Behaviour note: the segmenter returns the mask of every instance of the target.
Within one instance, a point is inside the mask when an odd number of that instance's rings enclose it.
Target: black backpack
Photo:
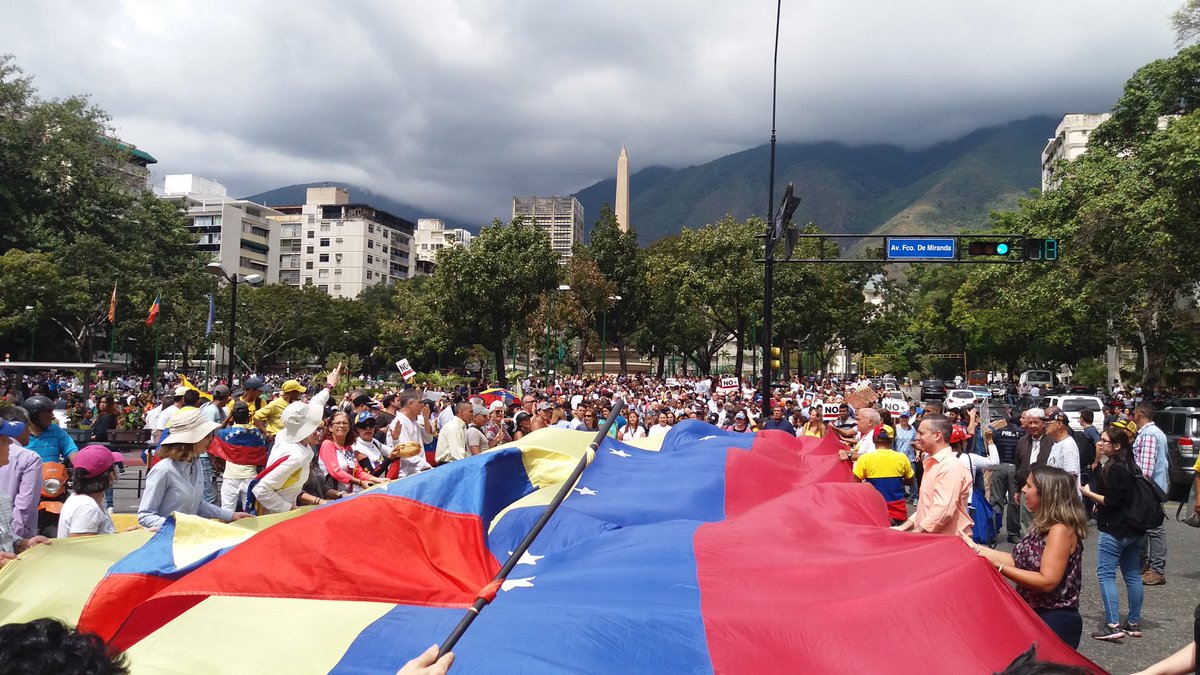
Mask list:
[[[1126,520],[1127,524],[1137,531],[1143,532],[1161,526],[1165,518],[1162,506],[1167,500],[1167,495],[1157,483],[1145,476],[1135,464],[1130,464],[1134,478]]]

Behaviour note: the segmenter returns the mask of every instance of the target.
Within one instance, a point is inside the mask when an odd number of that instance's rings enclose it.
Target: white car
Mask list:
[[[1081,431],[1082,427],[1079,421],[1080,411],[1087,409],[1093,410],[1094,418],[1093,423],[1102,425],[1104,404],[1098,397],[1083,395],[1055,395],[1041,398],[1038,404],[1043,410],[1051,406],[1057,406],[1067,415],[1070,428]]]
[[[987,399],[991,399],[992,393],[986,386],[975,385],[967,387],[967,389],[975,394],[976,402],[981,402]]]
[[[951,389],[947,394],[944,407],[947,411],[976,403],[976,393],[969,389]]]

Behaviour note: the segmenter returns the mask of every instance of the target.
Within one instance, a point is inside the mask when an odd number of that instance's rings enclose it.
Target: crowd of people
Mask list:
[[[1166,438],[1153,422],[1153,403],[1113,396],[1116,403],[1100,421],[1084,410],[1077,431],[1060,408],[1014,410],[1010,419],[982,420],[980,407],[944,408],[938,401],[881,406],[866,380],[798,376],[772,390],[768,407],[750,383],[699,377],[666,379],[639,375],[523,381],[509,391],[481,395],[480,389],[361,388],[333,396],[343,376],[339,365],[323,380],[252,376],[230,382],[201,379],[204,392],[183,380],[145,387],[146,381],[104,381],[86,398],[70,381],[25,383],[6,392],[13,404],[0,412],[0,522],[0,566],[28,547],[52,543],[35,529],[42,462],[71,464],[72,492],[63,507],[57,530],[59,538],[113,533],[111,492],[125,458],[101,444],[120,410],[139,409],[150,437],[149,470],[136,517],[140,526],[157,530],[173,512],[229,521],[324,503],[485,452],[545,427],[597,432],[619,398],[626,404],[606,433],[623,442],[662,435],[684,420],[702,420],[734,433],[780,432],[803,437],[835,437],[854,476],[879,490],[895,530],[954,535],[996,566],[1047,625],[1073,647],[1081,639],[1082,554],[1091,519],[1097,524],[1097,577],[1106,617],[1090,637],[1107,642],[1140,636],[1144,587],[1165,581],[1166,543],[1161,526],[1138,530],[1127,518],[1141,474],[1166,488]],[[78,405],[92,412],[94,441],[81,448],[56,424],[57,412]],[[1011,554],[979,541],[977,526],[984,505],[1001,514]],[[1115,579],[1119,569],[1126,588],[1126,611],[1122,617]]]

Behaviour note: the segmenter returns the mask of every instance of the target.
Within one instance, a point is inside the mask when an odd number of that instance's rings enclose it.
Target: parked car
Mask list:
[[[972,385],[967,387],[967,389],[975,394],[976,402],[980,402],[991,398],[992,393],[986,386],[978,385]]]
[[[927,379],[920,382],[920,397],[922,401],[929,400],[941,400],[945,399],[947,389],[945,381],[940,379]]]
[[[1104,405],[1100,398],[1095,396],[1071,395],[1055,395],[1041,398],[1038,403],[1038,407],[1045,409],[1051,406],[1056,406],[1062,409],[1067,416],[1072,429],[1079,430],[1083,429],[1078,419],[1080,412],[1085,409],[1091,409],[1094,414],[1094,424],[1103,421],[1103,411]]]
[[[976,400],[975,392],[969,389],[952,389],[947,394],[945,401],[945,408],[948,410],[962,407],[974,404]]]
[[[1200,445],[1200,407],[1171,407],[1158,411],[1154,415],[1154,422],[1168,438],[1168,472],[1170,487],[1169,496],[1174,499],[1184,499],[1193,482],[1194,474],[1193,468],[1197,458],[1197,450]]]

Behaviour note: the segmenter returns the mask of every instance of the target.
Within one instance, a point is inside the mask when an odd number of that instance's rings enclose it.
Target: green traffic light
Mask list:
[[[998,243],[996,246],[996,255],[1004,255],[1008,254],[1009,250],[1009,245],[1005,243]]]

